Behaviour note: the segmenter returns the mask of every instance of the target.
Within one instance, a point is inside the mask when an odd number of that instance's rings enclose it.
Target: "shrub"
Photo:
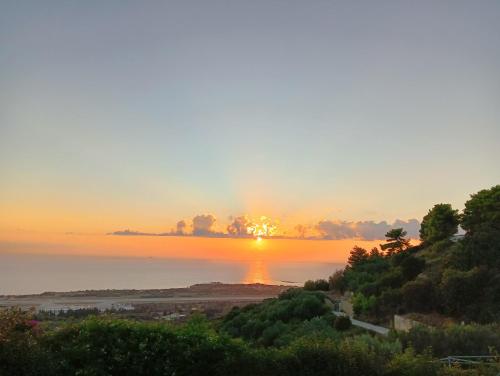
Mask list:
[[[500,327],[497,325],[475,325],[454,325],[444,328],[429,328],[422,326],[417,326],[413,328],[408,332],[398,332],[397,336],[405,346],[413,346],[418,353],[422,353],[431,348],[434,356],[443,357],[450,355],[488,355],[493,352],[497,352],[500,348]]]
[[[437,362],[433,361],[429,353],[420,354],[416,354],[412,348],[408,348],[402,353],[397,355],[389,362],[387,376],[432,376],[437,375],[441,367],[441,365]]]
[[[0,375],[51,375],[52,361],[48,352],[39,345],[39,340],[43,333],[38,322],[33,319],[33,311],[26,312],[14,307],[13,309],[0,310]]]
[[[377,303],[377,298],[373,295],[367,297],[361,293],[356,293],[352,299],[353,309],[356,314],[371,314],[375,311]]]
[[[444,307],[447,313],[454,315],[458,315],[465,312],[479,297],[478,291],[481,291],[484,286],[485,288],[485,276],[487,275],[485,271],[478,268],[474,268],[466,272],[452,269],[446,269],[443,275],[440,287]]]
[[[334,326],[336,330],[341,331],[345,331],[351,328],[352,323],[351,322],[350,318],[347,316],[338,316],[335,321]]]
[[[402,289],[402,297],[404,306],[407,311],[414,312],[428,312],[433,310],[435,305],[435,296],[433,283],[428,278],[421,278],[414,281],[411,281],[405,284]]]
[[[328,291],[329,289],[329,282],[324,279],[320,279],[313,281],[314,280],[309,280],[305,282],[304,286],[304,290],[309,291]]]
[[[328,314],[330,310],[324,301],[324,293],[304,291],[300,289],[290,289],[280,295],[278,299],[270,299],[260,304],[247,309],[235,310],[231,312],[223,321],[221,328],[223,332],[235,337],[239,337],[267,345],[271,345],[275,343],[282,343],[280,338],[292,331],[302,322]]]

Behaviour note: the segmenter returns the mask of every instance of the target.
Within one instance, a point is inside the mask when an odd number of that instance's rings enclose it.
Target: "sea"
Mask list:
[[[52,291],[64,291],[114,289],[157,289],[189,286],[194,284],[215,282],[230,283],[261,283],[268,284],[301,285],[308,279],[328,278],[333,272],[344,267],[342,263],[316,262],[298,262],[251,260],[240,261],[138,257],[118,257],[70,255],[30,254],[0,253],[0,295],[35,294]]]

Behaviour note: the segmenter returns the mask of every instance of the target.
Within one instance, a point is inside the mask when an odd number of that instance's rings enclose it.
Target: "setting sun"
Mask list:
[[[278,230],[277,223],[270,218],[262,215],[259,219],[253,219],[249,221],[246,228],[247,234],[257,237],[258,240],[263,236],[269,237],[275,235]]]

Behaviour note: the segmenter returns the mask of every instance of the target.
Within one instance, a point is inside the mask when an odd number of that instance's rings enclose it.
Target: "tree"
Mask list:
[[[465,203],[461,224],[462,228],[469,234],[486,229],[487,228],[497,233],[500,233],[500,185],[498,185],[486,190],[482,190],[475,194],[471,195],[471,199]]]
[[[348,260],[348,266],[352,268],[353,268],[360,264],[364,263],[368,258],[368,253],[366,249],[356,246],[354,246],[350,253]]]
[[[429,279],[421,278],[414,281],[411,281],[405,284],[402,289],[402,296],[404,307],[411,312],[428,312],[433,310],[435,304],[434,291],[434,285]]]
[[[372,259],[383,257],[383,253],[380,252],[377,247],[374,247],[370,250],[369,257]]]
[[[389,231],[385,234],[387,243],[380,245],[381,249],[387,251],[387,255],[390,256],[396,253],[400,253],[409,248],[410,244],[409,240],[404,237],[408,234],[402,228],[397,228]]]
[[[412,280],[416,278],[424,269],[426,263],[424,258],[417,257],[410,255],[403,260],[400,264],[403,276],[407,280]]]
[[[329,277],[329,290],[336,291],[342,294],[345,292],[347,285],[346,287],[346,282],[344,276],[344,271],[342,270],[337,270],[334,274]]]
[[[367,297],[360,292],[354,295],[352,299],[353,309],[356,314],[372,314],[375,309],[377,304],[377,298],[373,295]]]
[[[402,301],[402,293],[401,288],[390,288],[385,290],[384,290],[378,299],[379,309],[383,315],[391,315],[396,312],[401,305]]]
[[[474,265],[487,265],[500,267],[500,184],[487,190],[482,190],[475,194],[471,195],[471,199],[465,203],[465,208],[463,212],[461,225],[467,232],[464,241],[464,251],[468,256]]]
[[[444,272],[440,287],[442,302],[446,312],[453,315],[463,315],[471,305],[480,298],[481,294],[477,293],[483,290],[487,282],[485,279],[487,275],[486,271],[479,268],[474,268],[468,271],[462,271],[451,269],[446,269]]]
[[[350,318],[347,316],[338,316],[335,320],[334,325],[335,329],[339,331],[344,331],[349,330],[352,324]]]
[[[420,231],[420,236],[421,240],[428,243],[432,243],[449,238],[457,232],[460,218],[458,210],[454,210],[450,204],[436,204],[422,220]]]

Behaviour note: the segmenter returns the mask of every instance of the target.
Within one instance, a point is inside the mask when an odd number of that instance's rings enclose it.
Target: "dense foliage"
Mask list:
[[[386,233],[387,242],[385,244],[381,245],[381,249],[386,251],[389,256],[394,254],[403,252],[406,249],[410,247],[410,243],[408,239],[404,238],[408,233],[401,228],[395,228]]]
[[[355,313],[376,321],[388,321],[393,314],[414,312],[423,313],[433,312],[468,322],[488,323],[500,320],[500,185],[473,195],[466,203],[462,216],[448,204],[436,204],[423,219],[420,233],[423,241],[421,245],[411,247],[402,229],[395,229],[387,233],[387,242],[381,245],[381,251],[375,249],[369,252],[363,248],[353,247],[345,270],[336,272],[330,279],[330,288],[339,292],[352,291],[354,295],[352,300]],[[456,240],[450,237],[456,233],[459,222],[466,232],[462,240]]]
[[[485,325],[469,324],[471,325],[452,325],[441,328],[435,328],[423,326],[417,326],[413,328],[408,332],[398,332],[396,336],[401,342],[406,347],[411,345],[417,352],[422,353],[429,349],[431,349],[434,356],[442,357],[459,354],[476,356],[487,355],[496,355],[500,347],[500,326],[491,324]]]
[[[423,242],[432,243],[437,241],[444,240],[457,233],[460,220],[458,210],[454,210],[450,204],[436,204],[422,220],[420,232],[420,237]]]
[[[326,303],[324,294],[317,292],[310,292],[299,289],[291,289],[281,294],[277,299],[270,299],[261,304],[248,306],[241,308],[236,307],[224,318],[221,328],[223,332],[233,337],[239,337],[249,341],[267,346],[282,346],[288,344],[303,333],[314,334],[334,338],[338,337],[332,325],[335,318]]]
[[[26,324],[30,318],[19,312],[8,311],[2,317],[10,324],[2,325],[0,344],[0,375],[52,375],[56,376],[89,375],[104,375],[231,376],[270,375],[285,376],[391,376],[402,375],[415,376],[424,375],[429,376],[448,375],[493,376],[499,369],[495,367],[466,371],[445,367],[427,351],[417,352],[410,347],[403,348],[398,339],[381,339],[365,334],[337,339],[300,336],[288,345],[280,348],[252,346],[240,340],[232,339],[222,333],[218,333],[210,323],[197,316],[184,325],[174,326],[163,323],[137,322],[101,317],[88,318],[77,323],[66,324],[56,330],[34,331],[33,327]]]
[[[324,279],[319,279],[317,280],[309,280],[304,283],[304,290],[311,291],[328,291],[330,286],[328,281]]]

